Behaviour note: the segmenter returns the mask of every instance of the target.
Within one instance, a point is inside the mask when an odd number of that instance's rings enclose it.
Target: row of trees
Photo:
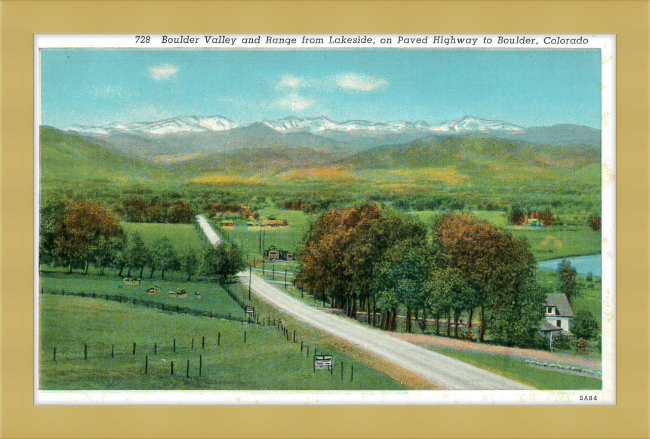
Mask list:
[[[170,201],[156,198],[150,200],[140,197],[133,197],[119,200],[115,203],[115,211],[127,222],[171,223],[192,223],[196,214],[189,203],[183,200]]]
[[[541,211],[534,210],[536,211],[527,210],[529,211],[524,211],[518,208],[514,208],[510,213],[509,218],[509,223],[515,225],[526,225],[527,219],[536,219],[540,220],[541,224],[545,226],[551,226],[555,223],[556,219],[555,215],[549,210]]]
[[[245,268],[240,248],[233,244],[225,244],[215,249],[207,244],[201,253],[190,247],[179,255],[168,237],[160,237],[149,247],[137,233],[127,234],[122,228],[118,217],[101,204],[82,200],[66,200],[56,197],[49,197],[43,200],[41,210],[39,255],[41,263],[48,263],[68,267],[68,273],[75,268],[82,268],[86,274],[90,265],[97,267],[101,275],[107,267],[118,269],[118,276],[122,276],[124,270],[128,269],[127,276],[131,276],[134,269],[142,277],[147,267],[151,279],[157,269],[162,279],[169,270],[179,270],[186,274],[189,281],[194,274],[217,277],[222,281]]]
[[[438,332],[440,320],[446,318],[449,336],[453,320],[457,336],[460,316],[465,312],[470,314],[469,325],[475,309],[479,311],[481,320],[479,339],[484,340],[486,329],[490,325],[492,339],[504,344],[533,345],[537,340],[545,296],[534,280],[534,259],[526,243],[487,223],[462,214],[450,213],[438,217],[429,234],[427,229],[421,222],[392,210],[383,210],[375,204],[367,204],[359,207],[329,210],[313,223],[307,237],[305,246],[299,255],[300,269],[296,279],[298,285],[323,300],[331,299],[333,307],[344,309],[349,317],[356,317],[358,308],[367,311],[368,323],[395,331],[400,308],[405,307],[407,331],[411,332],[413,319],[421,312],[423,329],[429,316],[435,319]]]

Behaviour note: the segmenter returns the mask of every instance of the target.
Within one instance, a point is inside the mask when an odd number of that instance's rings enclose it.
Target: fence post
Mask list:
[[[351,382],[353,381],[354,373],[354,369],[352,364],[351,369]]]
[[[154,355],[158,354],[157,353],[157,343],[155,343],[154,346]]]
[[[114,343],[112,346],[111,354],[111,358],[114,358]]]
[[[202,355],[200,355],[199,372],[199,377],[203,376],[202,375]]]
[[[173,377],[174,373],[174,363],[175,362],[171,361],[171,374]]]
[[[146,356],[145,359],[145,374],[147,374],[148,370],[148,356]]]
[[[206,337],[202,336],[202,349],[206,348],[205,347],[205,338]]]
[[[87,345],[88,344],[84,343],[84,360],[87,360]]]
[[[218,334],[218,346],[220,346],[220,331]]]
[[[246,338],[247,334],[245,330],[244,332],[244,343],[246,343]]]
[[[293,334],[293,343],[296,343],[296,332],[294,329]]]
[[[56,347],[54,347],[53,357],[53,361],[56,362]]]
[[[309,356],[309,346],[307,346],[307,349],[306,354],[308,358]]]
[[[303,342],[301,339],[301,345],[300,352],[303,352]]]
[[[176,340],[174,337],[173,342],[173,352],[176,352]]]
[[[189,369],[190,361],[188,358],[187,362],[187,366],[186,377],[189,378]]]
[[[135,355],[136,351],[136,344],[134,341],[133,346],[133,355]]]
[[[341,380],[343,380],[344,372],[344,365],[342,361],[341,363]]]
[[[191,345],[191,349],[195,348],[194,347],[194,337],[192,337]]]

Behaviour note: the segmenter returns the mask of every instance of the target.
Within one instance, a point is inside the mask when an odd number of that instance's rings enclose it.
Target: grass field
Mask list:
[[[47,390],[90,390],[94,389],[119,390],[148,389],[188,390],[192,389],[245,390],[400,390],[403,386],[345,354],[332,350],[318,352],[332,354],[335,358],[334,374],[324,370],[314,372],[312,360],[313,344],[309,357],[305,351],[300,352],[300,344],[287,341],[278,329],[268,326],[251,325],[182,315],[171,315],[159,312],[101,300],[43,295],[41,303],[40,363],[40,388]],[[88,359],[84,361],[84,344],[88,347]],[[174,361],[174,376],[171,375],[171,361]],[[340,365],[343,364],[344,378],[341,379]],[[145,375],[145,356],[149,356]],[[201,354],[201,377],[198,369]],[[132,349],[134,341],[136,346],[135,356]],[[187,366],[188,359],[190,363],[188,379]],[[351,382],[351,367],[355,368]],[[176,352],[172,349],[176,339]],[[192,349],[192,337],[196,341]],[[56,362],[53,354],[56,347]]]
[[[260,218],[267,218],[286,219],[289,223],[288,227],[268,228],[254,227],[250,229],[243,223],[233,228],[223,228],[219,233],[238,245],[248,257],[262,259],[263,251],[268,249],[271,245],[279,249],[294,253],[298,252],[302,248],[303,241],[311,223],[315,216],[303,212],[289,211],[273,208],[260,209]],[[220,224],[220,220],[212,220],[213,228],[217,229]]]
[[[177,253],[182,253],[188,249],[201,250],[207,245],[207,240],[200,234],[196,230],[194,224],[167,224],[145,223],[123,223],[122,226],[127,233],[138,233],[148,248],[152,248],[157,239],[166,237],[170,240]]]
[[[121,278],[109,276],[102,276],[75,274],[70,275],[58,272],[41,274],[41,286],[45,292],[54,291],[79,292],[102,294],[119,295],[131,300],[136,299],[177,306],[186,307],[198,310],[224,314],[230,314],[237,317],[244,317],[244,312],[217,283],[203,282],[162,281],[158,279],[144,280],[138,285],[125,285]],[[175,292],[177,288],[185,289],[189,293],[186,298],[170,297],[169,292]],[[154,284],[160,287],[160,293],[150,295],[145,291]],[[193,293],[197,291],[201,293],[201,300]]]
[[[440,348],[429,348],[437,352],[457,359],[464,362],[497,374],[540,390],[602,389],[602,381],[598,379],[579,375],[537,368],[531,366],[523,360],[506,358],[500,356],[480,353],[458,351]]]

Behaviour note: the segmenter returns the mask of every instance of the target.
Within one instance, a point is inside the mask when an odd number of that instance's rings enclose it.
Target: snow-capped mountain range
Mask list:
[[[293,116],[277,120],[264,120],[260,123],[279,133],[301,133],[322,134],[336,132],[346,133],[363,132],[378,134],[400,133],[407,131],[420,131],[424,133],[462,133],[503,131],[513,133],[524,133],[525,129],[516,125],[501,121],[485,120],[470,116],[466,116],[459,120],[451,123],[444,122],[436,125],[432,125],[424,121],[410,122],[406,121],[385,123],[362,120],[350,120],[341,122],[333,121],[325,117],[309,118],[301,118]],[[75,126],[64,128],[64,131],[97,136],[117,134],[121,133],[160,136],[172,134],[222,132],[245,127],[222,116],[184,116],[152,122],[120,123],[102,126]]]

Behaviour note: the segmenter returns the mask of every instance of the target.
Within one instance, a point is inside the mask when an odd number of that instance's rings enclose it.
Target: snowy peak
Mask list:
[[[381,136],[405,132],[444,133],[464,133],[496,131],[514,133],[521,133],[525,132],[524,128],[503,121],[487,120],[470,116],[466,116],[456,122],[433,125],[423,120],[415,122],[403,121],[383,123],[364,120],[347,120],[342,122],[332,121],[326,117],[306,118],[291,116],[277,120],[264,120],[256,123],[263,125],[278,133],[308,133],[312,134],[341,133]],[[63,129],[68,131],[97,136],[107,136],[117,134],[130,134],[152,136],[159,136],[189,133],[204,133],[228,131],[242,126],[222,116],[210,116],[206,117],[190,116],[184,116],[151,122],[139,122],[124,124],[120,123],[103,126],[75,126]]]
[[[107,135],[123,133],[152,135],[157,136],[172,134],[224,131],[236,128],[239,126],[227,118],[220,116],[197,117],[195,116],[184,116],[152,122],[138,122],[127,124],[122,124],[118,123],[100,127],[84,126],[75,126],[63,129],[66,131],[72,131],[85,134],[103,135]]]
[[[324,117],[304,119],[292,116],[275,121],[264,120],[262,123],[275,131],[284,133],[297,132],[319,133],[336,131],[341,132],[353,132],[357,131],[395,133],[412,130],[428,132],[443,132],[450,133],[496,131],[525,132],[524,128],[503,121],[485,120],[470,116],[465,116],[461,120],[450,123],[445,122],[433,125],[423,120],[415,122],[404,121],[384,123],[364,120],[349,120],[342,122],[333,121]]]
[[[516,132],[514,131],[525,132],[524,128],[502,121],[486,120],[477,118],[470,116],[465,116],[460,120],[448,125],[448,131],[507,131]]]

